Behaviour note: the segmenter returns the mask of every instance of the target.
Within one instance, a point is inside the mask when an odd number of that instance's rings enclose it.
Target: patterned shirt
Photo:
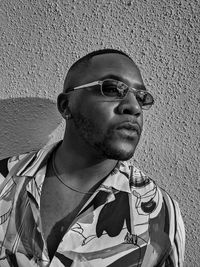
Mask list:
[[[0,229],[0,267],[62,267],[66,266],[77,267],[102,267],[106,266],[121,267],[136,266],[144,267],[167,266],[174,267],[183,266],[185,242],[185,235],[184,226],[177,202],[173,199],[151,179],[143,173],[129,161],[120,161],[108,176],[88,199],[79,212],[75,219],[65,233],[52,259],[49,258],[46,241],[42,232],[40,210],[40,200],[47,167],[47,159],[57,144],[53,144],[40,150],[9,159],[8,164],[9,173],[5,179],[0,173]]]

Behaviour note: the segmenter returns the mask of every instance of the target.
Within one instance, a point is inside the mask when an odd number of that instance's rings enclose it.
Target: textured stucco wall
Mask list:
[[[198,152],[199,136],[199,98],[200,28],[199,24],[200,4],[198,0],[86,0],[0,0],[0,56],[0,158],[29,150],[62,138],[64,125],[56,109],[55,103],[57,95],[62,89],[63,82],[67,69],[73,61],[86,53],[95,49],[108,47],[119,48],[130,54],[140,66],[146,85],[156,98],[155,106],[145,114],[145,125],[142,139],[134,159],[142,166],[144,170],[170,192],[173,197],[179,201],[186,227],[187,237],[185,266],[194,267],[200,266],[200,184],[198,179],[199,171],[199,156]]]

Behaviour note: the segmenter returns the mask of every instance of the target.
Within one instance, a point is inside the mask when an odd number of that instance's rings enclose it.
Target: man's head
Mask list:
[[[64,93],[59,95],[58,100],[58,107],[63,117],[70,114],[73,118],[66,123],[66,132],[72,133],[70,137],[66,134],[66,138],[77,138],[87,145],[91,150],[95,150],[98,157],[120,160],[126,160],[132,157],[139,140],[141,134],[143,122],[142,107],[140,102],[136,99],[136,95],[129,91],[124,99],[116,99],[102,95],[102,89],[101,85],[90,86],[75,90],[73,88],[99,81],[109,80],[109,85],[107,90],[112,90],[112,83],[110,86],[110,80],[116,80],[125,84],[132,88],[140,90],[145,90],[142,78],[139,69],[129,56],[118,50],[107,49],[93,52],[85,56],[72,65],[66,77],[64,85]]]
[[[97,56],[104,55],[113,54],[122,55],[128,58],[129,59],[135,64],[129,56],[123,52],[119,50],[111,49],[102,49],[104,50],[100,50],[94,51],[82,57],[73,64],[68,71],[64,82],[64,86],[63,91],[66,92],[71,88],[75,87],[77,83],[77,77],[83,78],[81,77],[84,75],[82,75],[91,64],[91,59]]]

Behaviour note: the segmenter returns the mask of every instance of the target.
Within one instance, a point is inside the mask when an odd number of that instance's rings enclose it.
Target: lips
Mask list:
[[[120,124],[115,128],[118,130],[123,130],[131,133],[132,132],[137,132],[138,135],[140,135],[140,128],[138,124],[130,122],[124,122]]]

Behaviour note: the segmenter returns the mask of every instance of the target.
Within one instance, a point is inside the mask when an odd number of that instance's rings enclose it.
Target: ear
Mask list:
[[[69,104],[69,96],[66,94],[62,93],[58,95],[57,102],[57,107],[63,118],[66,119],[66,116],[71,114],[70,113],[70,112],[68,104]]]

